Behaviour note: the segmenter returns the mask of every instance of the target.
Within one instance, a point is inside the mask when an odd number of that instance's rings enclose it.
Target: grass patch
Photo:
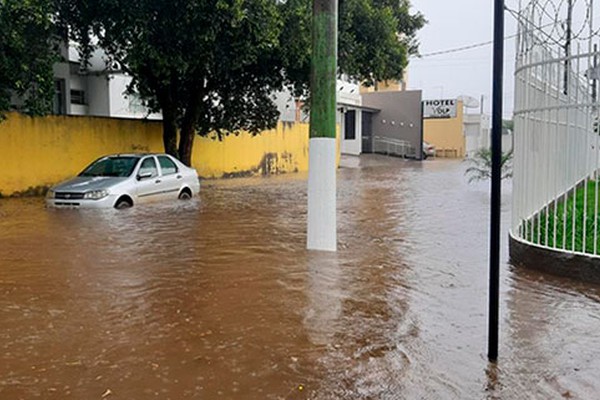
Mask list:
[[[600,183],[598,183],[599,199],[596,201],[596,181],[588,181],[587,186],[587,202],[586,199],[586,187],[583,183],[576,188],[574,197],[573,190],[569,191],[565,202],[564,195],[552,203],[534,217],[526,222],[527,231],[524,237],[530,242],[550,247],[594,254],[594,239],[596,235],[596,247],[600,252],[600,219],[595,214],[597,208],[600,212]],[[584,205],[587,209],[584,220]],[[586,237],[584,250],[584,231]],[[598,201],[598,207],[595,206]]]

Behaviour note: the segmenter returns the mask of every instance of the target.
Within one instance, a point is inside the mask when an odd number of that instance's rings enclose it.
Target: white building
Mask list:
[[[338,106],[337,117],[337,122],[340,127],[341,137],[341,154],[360,155],[362,151],[362,98],[359,85],[345,80],[337,80],[337,102]]]
[[[58,63],[54,66],[55,88],[55,96],[53,104],[53,110],[55,114],[100,116],[120,118],[140,118],[161,119],[160,114],[149,114],[137,96],[125,93],[132,78],[123,72],[119,64],[108,60],[101,51],[95,51],[89,61],[89,66],[86,70],[81,69],[80,57],[74,46],[70,46],[68,50],[63,49],[62,54],[67,62]]]
[[[56,90],[53,105],[55,114],[96,116],[120,118],[145,118],[161,120],[161,113],[149,114],[137,95],[128,94],[127,89],[133,78],[122,71],[121,66],[115,62],[111,62],[100,49],[92,54],[87,68],[81,69],[81,60],[74,42],[69,48],[63,47],[62,55],[68,62],[57,63],[54,67],[55,85]],[[362,154],[365,144],[367,149],[372,148],[372,122],[370,117],[380,110],[364,106],[359,85],[343,78],[337,80],[337,120],[341,136],[341,149],[342,154],[357,155]],[[279,119],[284,122],[309,122],[309,115],[303,107],[304,103],[294,98],[288,89],[272,94],[280,115]],[[363,130],[368,133],[363,136]]]
[[[463,129],[465,137],[466,149],[466,157],[471,157],[480,149],[490,147],[490,116],[486,114],[471,114],[465,113],[463,116]]]
[[[480,149],[486,149],[491,147],[491,117],[486,114],[471,114],[465,113],[463,122],[466,146],[466,157],[471,157]],[[502,135],[502,151],[505,152],[512,150],[513,146],[513,138],[512,131],[503,128]]]
[[[357,155],[361,154],[362,144],[362,97],[360,93],[359,85],[343,79],[337,79],[337,114],[336,119],[337,123],[340,128],[341,140],[341,153],[346,154]],[[309,122],[309,115],[303,107],[304,103],[300,101],[296,101],[290,92],[286,90],[274,93],[274,99],[280,114],[280,120],[286,122]]]

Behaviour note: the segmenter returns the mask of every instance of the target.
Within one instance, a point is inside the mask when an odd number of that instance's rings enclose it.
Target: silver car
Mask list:
[[[423,141],[422,148],[422,159],[426,159],[430,156],[435,157],[436,153],[436,147],[427,142]]]
[[[187,167],[178,160],[166,154],[119,154],[105,156],[95,161],[81,172],[77,177],[59,184],[50,189],[46,197],[46,203],[48,207],[115,208],[120,209],[147,202],[170,199],[188,199],[199,193],[200,187],[199,179],[195,169]]]

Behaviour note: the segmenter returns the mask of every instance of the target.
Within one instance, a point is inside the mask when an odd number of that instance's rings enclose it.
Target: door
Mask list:
[[[174,199],[178,197],[181,186],[182,180],[182,176],[179,171],[177,165],[167,156],[157,156],[161,172],[161,178],[163,186],[163,191],[164,197]]]
[[[361,143],[360,134],[357,130],[360,117],[355,110],[348,110],[344,113],[343,126],[343,134],[341,144],[341,150],[342,154],[359,155],[361,151]]]
[[[136,177],[137,181],[137,202],[142,203],[159,200],[163,191],[163,183],[158,170],[154,156],[148,156],[142,161]]]

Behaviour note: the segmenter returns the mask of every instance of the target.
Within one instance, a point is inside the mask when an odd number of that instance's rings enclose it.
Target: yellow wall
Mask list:
[[[441,157],[464,158],[465,154],[466,143],[464,134],[463,113],[462,101],[457,102],[457,118],[433,119],[423,119],[423,140],[435,146],[436,148],[436,156]]]
[[[163,152],[161,122],[94,117],[52,116],[41,118],[32,118],[11,112],[6,120],[0,123],[0,194],[9,195],[40,186],[49,186],[76,174],[92,161],[105,154],[135,152]],[[194,145],[193,164],[202,178],[216,178],[302,171],[308,170],[308,124],[296,123],[279,123],[278,128],[254,137],[248,134],[226,137],[222,142],[208,138],[196,138]]]
[[[255,175],[263,175],[286,172],[308,171],[308,124],[280,122],[275,130],[266,131],[257,136],[253,136],[249,134],[231,135],[220,141],[216,139],[197,137],[194,144],[193,163],[200,176],[206,178],[213,178]]]

